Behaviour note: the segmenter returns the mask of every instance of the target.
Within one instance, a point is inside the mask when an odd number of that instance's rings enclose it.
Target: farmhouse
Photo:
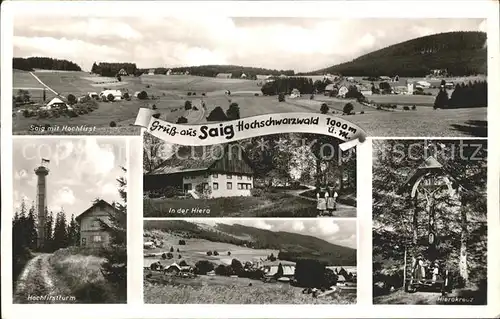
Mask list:
[[[124,69],[120,69],[120,72],[119,70],[118,75],[123,76],[127,76],[128,74]]]
[[[372,89],[364,85],[356,85],[357,90],[365,96],[373,95],[372,94]]]
[[[291,93],[290,96],[290,98],[297,98],[301,96],[301,94],[299,90],[295,88],[294,88]]]
[[[256,75],[257,80],[267,80],[273,77],[271,76],[273,75]]]
[[[242,73],[241,77],[242,79],[246,79],[247,77],[248,76],[244,73]]]
[[[378,78],[382,81],[392,81],[391,77],[387,76],[381,76]]]
[[[339,87],[338,92],[338,97],[345,98],[345,97],[348,92],[348,87],[344,85],[343,85]]]
[[[431,83],[421,80],[423,81],[417,81],[416,84],[421,87],[424,88],[429,88],[431,87]]]
[[[166,75],[171,75],[172,74],[172,70],[170,68],[166,73]]]
[[[337,286],[345,286],[346,284],[346,280],[344,276],[342,275],[338,275],[337,284]]]
[[[95,247],[109,245],[110,238],[109,234],[103,227],[102,223],[109,224],[110,220],[109,215],[115,213],[121,213],[113,206],[104,200],[100,200],[75,218],[80,225],[80,245],[82,246]]]
[[[329,95],[332,91],[337,90],[334,85],[335,84],[328,84],[325,88],[324,93],[326,94],[324,95]]]
[[[155,69],[150,69],[149,68],[148,75],[154,75],[155,73]]]
[[[100,96],[95,92],[88,92],[88,96],[93,99],[96,99]]]
[[[55,97],[46,105],[46,109],[58,109],[56,108],[63,109],[67,109],[68,107],[68,105],[60,99],[58,97]]]
[[[215,76],[218,78],[232,78],[232,74],[230,73],[219,73]]]
[[[146,242],[143,244],[143,248],[146,249],[151,249],[155,248],[155,246],[154,242],[150,241],[147,242]]]
[[[122,98],[122,92],[119,90],[105,90],[100,93],[101,98],[102,97],[105,96],[106,98],[110,95],[109,94],[113,95],[115,100],[121,100]]]
[[[175,263],[172,264],[165,269],[165,272],[169,273],[173,273],[175,274],[180,272],[181,271],[181,267]]]
[[[254,172],[250,162],[239,144],[221,144],[209,146],[181,147],[176,154],[161,164],[155,169],[144,175],[144,190],[159,190],[169,187],[181,190],[195,198],[205,197],[209,198],[239,196],[251,196],[250,191],[253,187],[253,178]]]

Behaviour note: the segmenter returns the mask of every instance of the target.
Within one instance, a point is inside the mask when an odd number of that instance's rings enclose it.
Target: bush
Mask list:
[[[212,256],[213,255],[212,251],[207,251],[206,255],[207,253],[207,256]]]
[[[414,110],[416,110],[416,105],[413,105],[411,109]]]
[[[29,110],[25,109],[24,111],[23,109],[23,113],[22,111],[24,117],[27,118],[31,117],[31,112]]]
[[[187,118],[186,118],[182,116],[178,118],[176,122],[176,124],[183,124],[188,123],[188,122]]]
[[[348,115],[352,112],[354,108],[352,104],[350,103],[348,103],[344,106],[343,111],[344,113]]]
[[[38,113],[38,118],[43,119],[45,119],[49,117],[49,112],[45,110],[40,110]]]
[[[405,106],[404,105],[403,110],[409,110],[411,109],[407,106]]]
[[[228,120],[235,120],[240,119],[240,110],[238,104],[233,102],[234,103],[231,103],[227,111],[226,110],[226,115]]]
[[[76,98],[73,94],[69,94],[67,97],[68,103],[71,105],[73,105],[77,103],[77,99]]]
[[[207,121],[216,121],[218,122],[223,121],[227,121],[228,119],[225,112],[223,110],[220,106],[218,106],[212,110],[207,118],[206,117]]]
[[[170,259],[171,259],[175,256],[170,252],[167,253],[167,258]]]
[[[114,95],[112,95],[111,93],[107,95],[107,100],[111,102],[114,101],[115,98]]]
[[[377,105],[376,109],[379,110],[383,109],[382,108],[380,105]]]
[[[174,252],[174,248],[172,246],[170,249],[170,252]]]
[[[183,258],[182,257],[179,253],[178,258],[179,259]]]
[[[188,266],[187,262],[184,260],[182,260],[179,264],[179,266],[184,267],[184,266]]]
[[[185,240],[179,240],[178,243],[180,245],[186,245],[186,244]]]
[[[329,110],[329,108],[327,104],[326,103],[322,103],[320,109],[321,114],[327,114]]]
[[[146,100],[148,97],[147,92],[145,91],[141,91],[137,96],[138,99],[142,100]]]
[[[231,268],[234,274],[238,275],[239,274],[243,271],[243,267],[242,263],[238,260],[236,259],[232,259],[231,266]]]
[[[191,96],[192,94],[192,92],[187,92],[187,96]]]
[[[310,259],[304,259],[300,260],[297,260],[296,264],[295,273],[295,277],[298,286],[302,287],[315,288],[321,288],[325,286],[324,280],[325,278],[325,266],[320,263],[319,261]]]
[[[202,93],[202,96],[206,96],[206,93]]]
[[[227,253],[228,256],[231,256],[231,252],[229,250]]]
[[[68,110],[66,114],[71,118],[78,117],[78,114],[73,110]]]
[[[150,85],[146,85],[146,88],[150,88]]]
[[[167,259],[167,255],[168,254],[164,253],[161,255],[162,259]]]
[[[229,276],[232,272],[232,270],[230,266],[226,266],[222,264],[215,268],[215,274],[221,276]]]
[[[123,98],[127,100],[131,99],[130,98],[130,96],[128,92],[126,92],[123,94]]]
[[[252,188],[250,191],[251,195],[255,197],[262,197],[264,195],[264,191],[262,189],[258,188]]]
[[[362,111],[361,110],[360,114],[364,114],[366,112]]]
[[[192,95],[195,96],[196,96],[196,92],[193,92]]]
[[[110,127],[115,127],[118,125],[113,121],[110,122]]]
[[[283,93],[279,93],[278,97],[278,101],[280,102],[284,102],[285,100],[285,94]]]
[[[259,96],[259,93],[254,93],[254,96]]]
[[[184,106],[185,110],[189,110],[192,109],[192,102],[188,100],[184,102],[186,103],[185,104]]]
[[[213,253],[214,256],[218,256],[220,254],[218,252],[214,250]]]
[[[207,260],[201,260],[195,263],[195,273],[201,275],[205,275],[209,272],[214,270],[214,264]]]

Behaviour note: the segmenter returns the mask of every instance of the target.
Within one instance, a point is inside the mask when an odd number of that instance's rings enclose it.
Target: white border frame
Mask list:
[[[490,87],[488,118],[493,125],[489,125],[488,210],[488,306],[453,306],[371,305],[371,272],[365,273],[371,266],[371,146],[371,138],[358,148],[358,213],[358,258],[357,264],[359,280],[357,305],[143,305],[142,300],[142,243],[142,175],[137,176],[130,173],[142,168],[142,157],[136,160],[129,160],[129,215],[128,228],[129,260],[128,305],[12,305],[11,265],[9,257],[3,259],[2,276],[2,317],[9,318],[14,317],[27,318],[36,313],[38,317],[56,318],[61,317],[83,318],[88,317],[101,318],[219,318],[223,317],[244,318],[272,318],[373,317],[471,317],[493,317],[500,314],[500,306],[494,302],[500,299],[500,262],[497,245],[500,241],[499,194],[499,177],[500,152],[498,143],[492,139],[500,137],[499,130],[492,121],[500,116],[498,92],[492,88],[499,88],[499,9],[497,1],[434,1],[427,3],[420,1],[299,1],[292,2],[274,1],[267,2],[255,1],[238,2],[234,1],[160,2],[142,1],[138,2],[94,1],[81,2],[41,1],[26,2],[12,1],[2,3],[1,30],[1,50],[2,66],[1,83],[3,92],[10,92],[12,85],[12,51],[13,13],[18,12],[41,15],[95,15],[97,11],[102,16],[135,16],[140,12],[149,16],[182,15],[188,13],[192,15],[273,17],[281,16],[365,18],[488,18],[488,80]],[[2,252],[4,256],[11,256],[11,240],[12,194],[12,141],[11,100],[7,93],[1,96],[2,125],[1,130],[2,160]],[[142,152],[142,137],[124,137],[129,140],[130,151]]]

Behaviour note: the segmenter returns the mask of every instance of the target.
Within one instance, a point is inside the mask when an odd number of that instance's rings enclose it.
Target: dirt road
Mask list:
[[[320,217],[356,217],[356,211],[357,213],[356,207],[351,206],[339,203],[337,203],[337,210],[333,212],[333,216],[317,216]],[[306,199],[312,202],[318,201],[314,198],[309,197],[301,195],[302,193],[306,191],[307,190],[301,189],[299,190],[284,190],[284,192],[290,195],[301,198]],[[315,187],[314,186],[306,185],[309,189],[315,189]]]
[[[48,261],[52,254],[39,254],[29,261],[26,265],[17,282],[14,292],[13,301],[16,303],[71,303],[71,300],[61,300],[61,298],[67,298],[71,297],[70,291],[57,276],[55,271]]]
[[[54,90],[48,86],[43,82],[32,72],[29,73],[42,85],[57,96],[59,96],[59,94]]]

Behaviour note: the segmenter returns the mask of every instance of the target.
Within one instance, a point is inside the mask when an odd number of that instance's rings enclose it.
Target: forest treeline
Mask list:
[[[53,70],[74,71],[80,71],[82,70],[80,66],[73,62],[66,60],[55,59],[46,57],[31,57],[27,58],[13,58],[13,69],[16,69],[26,71],[32,71],[35,69]]]
[[[225,224],[218,224],[214,230],[203,228],[193,223],[179,220],[180,221],[147,221],[144,225],[145,230],[152,230],[157,229],[165,232],[174,233],[184,238],[199,238],[214,242],[222,242],[257,249],[274,249],[282,251],[283,260],[295,261],[301,259],[313,259],[318,260],[326,264],[351,266],[356,264],[356,250],[348,247],[336,245],[315,237],[295,233],[283,232],[275,232],[263,229],[236,224],[231,225]],[[244,240],[237,237],[244,235],[252,239]]]
[[[232,78],[241,78],[242,74],[245,74],[247,79],[256,79],[258,75],[271,75],[278,76],[283,74],[290,76],[295,74],[294,70],[282,70],[270,69],[254,67],[248,67],[233,65],[206,65],[202,66],[197,66],[185,67],[171,68],[172,72],[189,72],[190,75],[204,76],[209,77],[215,77],[219,73],[231,73]],[[166,74],[166,68],[165,71]]]
[[[63,212],[59,212],[55,215],[51,212],[46,211],[47,219],[45,225],[44,247],[37,247],[37,214],[33,203],[29,209],[28,209],[24,200],[15,212],[12,225],[13,247],[13,270],[14,280],[20,274],[25,264],[32,256],[31,252],[37,250],[45,252],[53,252],[61,248],[78,245],[80,239],[79,226],[72,214],[70,221],[67,221],[66,216]]]
[[[102,62],[98,63],[94,62],[92,66],[91,72],[95,74],[100,74],[98,75],[109,77],[113,77],[117,76],[121,69],[125,70],[128,75],[137,75],[138,69],[135,63],[116,63]]]
[[[486,32],[448,32],[421,37],[390,46],[361,56],[351,61],[339,64],[323,69],[307,73],[307,75],[331,73],[349,76],[385,76],[422,77],[427,75],[434,69],[446,69],[449,76],[466,76],[480,74],[487,74],[487,61]]]

